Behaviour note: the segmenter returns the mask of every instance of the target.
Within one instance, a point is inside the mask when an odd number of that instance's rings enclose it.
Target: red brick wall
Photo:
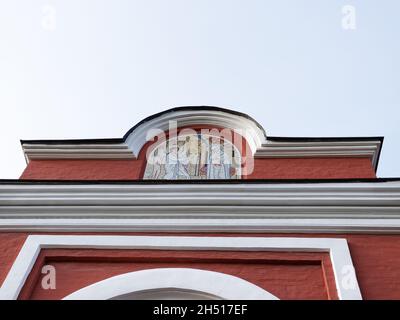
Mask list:
[[[362,178],[376,178],[370,159],[366,158],[306,158],[300,159],[293,158],[289,159],[254,159],[254,172],[246,178],[251,179],[339,179]],[[30,162],[21,177],[21,179],[46,180],[130,180],[141,179],[144,171],[145,161],[142,156],[137,160],[34,160]]]
[[[145,170],[147,150],[154,144],[158,143],[157,139],[153,141],[148,141],[141,149],[137,159],[111,160],[85,160],[81,159],[65,160],[32,160],[27,166],[20,178],[36,180],[130,180],[141,179]],[[250,172],[244,167],[242,171],[251,173],[245,179],[341,179],[364,178],[377,178],[370,158],[360,158],[340,157],[338,158],[296,158],[254,159],[254,171]],[[247,140],[237,133],[230,132],[226,138],[236,145],[241,152],[244,163],[251,164],[253,160]],[[200,132],[204,129],[215,130],[227,130],[222,128],[216,128],[203,125],[199,126],[183,127],[178,129],[178,134],[187,129]],[[170,137],[166,131],[166,138]]]
[[[377,178],[372,166],[370,158],[289,158],[287,159],[254,159],[254,172],[247,178],[252,179],[337,179],[366,178]]]
[[[130,272],[155,268],[190,268],[216,271],[236,276],[256,284],[282,299],[337,299],[334,277],[328,253],[247,252],[189,251],[115,250],[64,250],[48,249],[43,251],[37,263],[21,293],[18,299],[60,299],[86,286],[113,276]],[[41,285],[42,276],[40,270],[44,264],[49,264],[55,267],[57,284],[55,290],[44,290]]]
[[[22,175],[19,179],[48,180],[133,180],[141,178],[141,172],[143,165],[143,160],[77,160],[34,160],[29,163]]]
[[[240,234],[240,236],[297,237],[326,237],[347,238],[361,292],[364,299],[400,299],[400,235],[360,235],[352,234],[348,235],[342,234],[335,235],[329,234],[312,234],[308,235],[302,234]],[[291,289],[285,293],[286,287],[279,287],[279,283],[271,284],[271,293],[273,290],[283,298],[294,298],[298,295],[308,296],[310,299],[322,294],[320,283],[321,277],[317,275],[321,272],[321,268],[317,269],[309,262],[307,269],[303,269],[305,279],[314,278],[319,281],[313,282],[314,289],[310,291],[304,290],[298,278],[303,276],[292,265],[272,264],[265,263],[264,265],[274,276],[268,279],[272,282],[279,275],[288,274],[282,278],[288,280],[296,278],[297,285],[293,285]],[[0,233],[0,283],[2,283],[6,275],[26,238],[27,234],[23,233]],[[100,277],[111,276],[123,271],[139,268],[128,261],[123,264],[113,264],[110,257],[102,261],[92,257],[92,261],[86,259],[79,266],[76,260],[71,259],[69,264],[62,264],[58,262],[65,279],[69,277],[68,268],[78,271],[82,266],[82,270],[90,270],[95,265],[103,266],[103,273],[99,273]],[[225,264],[220,262],[216,265],[205,267],[214,270],[218,267],[221,272],[233,273],[249,279],[254,276],[262,278],[263,273],[258,271],[257,267],[247,268],[247,264],[238,262],[232,267],[225,260]],[[30,291],[37,285],[37,277],[31,284],[26,297],[37,294],[38,299],[42,293]],[[81,279],[92,279],[89,281],[98,281],[95,275],[89,276],[80,273],[75,276]],[[168,259],[164,263],[152,261],[147,267],[166,266]],[[189,234],[200,236],[221,236],[221,234]],[[237,253],[235,258],[244,259],[245,254]],[[239,236],[236,234],[224,234],[224,236]],[[81,257],[89,255],[82,251]],[[54,257],[48,260],[56,263]],[[69,291],[74,286],[72,281]],[[269,278],[265,274],[264,279]],[[260,284],[259,280],[253,280]],[[88,284],[86,281],[81,284]],[[277,272],[280,270],[285,272]]]

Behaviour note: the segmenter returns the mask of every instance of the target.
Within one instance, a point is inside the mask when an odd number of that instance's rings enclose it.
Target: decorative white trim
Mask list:
[[[261,146],[256,148],[256,151],[252,153],[255,158],[305,158],[322,157],[326,158],[337,157],[363,157],[370,158],[374,169],[377,165],[379,152],[381,145],[381,141],[355,141],[346,142],[295,142],[285,143],[268,141]],[[136,159],[137,157],[126,143],[110,144],[105,145],[97,144],[75,144],[61,145],[47,144],[34,144],[24,143],[23,149],[27,162],[31,160],[62,159]]]
[[[229,129],[242,135],[248,143],[253,154],[256,152],[257,148],[261,146],[265,141],[265,133],[254,120],[235,114],[218,110],[205,110],[200,108],[197,110],[179,110],[172,112],[168,112],[143,123],[130,133],[126,140],[126,142],[135,155],[138,155],[144,144],[151,140],[152,137],[147,136],[151,130],[158,129],[165,132],[169,130],[170,126],[170,121],[176,121],[179,127],[202,125]]]
[[[49,159],[82,158],[104,159],[117,158],[137,158],[140,151],[145,144],[153,138],[148,136],[150,131],[157,129],[168,132],[170,121],[177,121],[178,127],[202,125],[206,125],[230,129],[236,132],[243,134],[249,145],[253,154],[255,153],[257,149],[265,140],[265,135],[263,129],[254,121],[243,116],[219,110],[205,110],[200,108],[197,110],[193,109],[189,110],[176,110],[173,112],[167,112],[149,120],[144,122],[133,130],[126,139],[124,143],[108,144],[71,144],[67,145],[41,144],[31,144],[28,142],[22,145],[25,156],[28,162],[32,159]]]
[[[133,159],[137,157],[142,148],[152,137],[147,136],[151,129],[157,129],[168,132],[170,121],[177,121],[178,127],[202,125],[230,129],[242,135],[249,144],[252,155],[257,158],[280,158],[327,157],[366,157],[371,158],[372,164],[376,167],[381,146],[381,142],[377,140],[365,141],[327,141],[303,142],[299,141],[285,142],[277,142],[266,140],[264,130],[253,120],[240,115],[218,110],[205,110],[200,108],[196,110],[176,110],[172,112],[166,112],[139,125],[129,134],[124,143],[106,144],[45,144],[34,144],[27,142],[22,145],[25,157],[28,162],[33,159]]]
[[[216,233],[309,233],[384,234],[400,234],[400,219],[286,219],[288,218],[280,219],[83,219],[79,218],[71,219],[54,219],[2,219],[0,222],[0,232],[141,232],[145,233],[150,232],[166,232],[170,233],[189,232]]]
[[[57,145],[53,144],[34,144],[26,143],[22,146],[27,161],[38,159],[135,159],[136,157],[125,143],[109,144],[61,144]]]
[[[400,181],[352,183],[248,183],[244,182],[223,184],[189,184],[149,184],[143,183],[133,184],[67,184],[45,184],[41,183],[35,184],[0,184],[0,206],[72,206],[172,206],[177,205],[198,206],[278,206],[325,206],[342,207],[381,206],[400,207]]]
[[[366,157],[371,159],[373,168],[377,167],[381,142],[377,140],[365,141],[358,141],[330,141],[308,142],[280,142],[268,141],[261,146],[254,155],[255,158],[292,158],[329,157]]]
[[[400,181],[375,183],[261,184],[240,183],[236,184],[129,184],[116,185],[110,184],[88,185],[18,184],[0,185],[0,230],[8,231],[141,231],[258,232],[355,232],[379,233],[400,232]]]
[[[46,248],[73,248],[106,249],[141,249],[164,250],[207,250],[230,251],[266,251],[329,252],[331,259],[339,299],[346,300],[357,300],[362,299],[346,239],[318,238],[291,238],[277,237],[273,238],[251,237],[182,237],[146,236],[106,236],[88,235],[84,236],[66,235],[32,235],[28,237],[0,289],[0,300],[16,299],[34,265],[40,250]]]
[[[213,296],[217,299],[224,300],[279,300],[276,296],[254,284],[238,277],[218,272],[188,268],[158,268],[138,271],[118,275],[93,284],[83,288],[63,298],[63,300],[107,300],[131,293],[156,290],[169,289],[175,289],[202,293]]]

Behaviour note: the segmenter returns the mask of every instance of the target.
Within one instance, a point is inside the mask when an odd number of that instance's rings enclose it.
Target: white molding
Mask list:
[[[400,234],[400,219],[291,219],[287,218],[279,219],[162,219],[84,219],[80,218],[70,219],[35,219],[0,219],[0,232],[140,232],[144,233],[153,232],[161,232],[176,233],[189,232],[212,233],[305,233],[309,234],[316,233],[327,233],[366,234]]]
[[[65,145],[61,144],[57,145],[51,144],[31,144],[27,142],[22,145],[25,156],[28,162],[32,159],[69,159],[73,158],[77,159],[81,158],[106,159],[116,158],[120,159],[127,158],[136,158],[144,145],[152,138],[147,136],[151,129],[157,129],[168,132],[170,121],[177,121],[178,127],[202,125],[206,125],[225,128],[244,134],[253,154],[255,153],[257,149],[265,140],[265,135],[263,129],[254,121],[243,116],[219,110],[203,110],[199,108],[199,110],[176,110],[173,112],[167,112],[144,122],[133,130],[126,139],[124,143],[108,144],[71,144]]]
[[[270,238],[256,237],[192,237],[134,236],[62,235],[32,235],[28,237],[0,289],[0,299],[16,299],[34,265],[40,250],[44,248],[73,248],[106,249],[141,249],[164,250],[207,250],[230,251],[267,251],[312,252],[329,252],[331,259],[339,299],[348,300],[355,300],[362,299],[346,239],[318,238],[294,238],[276,237]]]
[[[47,184],[43,183],[32,184],[14,183],[0,185],[0,206],[33,206],[37,205],[48,206],[68,206],[72,205],[99,206],[158,206],[188,205],[197,206],[227,205],[234,206],[240,205],[257,206],[381,206],[400,207],[400,181],[377,182],[333,183],[259,183],[253,184],[244,182],[228,184],[189,183],[185,184],[148,184],[144,183],[108,184],[71,184],[67,183],[53,184],[51,182]]]
[[[373,168],[376,168],[378,163],[379,153],[381,146],[381,142],[376,140],[366,141],[358,141],[339,141],[299,142],[279,142],[269,141],[258,148],[254,156],[256,158],[291,158],[342,157],[366,157],[371,159]]]
[[[109,144],[61,144],[57,145],[53,144],[32,144],[26,143],[22,145],[24,153],[27,160],[44,159],[135,159],[135,156],[125,143]]]
[[[168,112],[145,122],[133,130],[127,138],[126,142],[135,155],[138,155],[143,146],[151,137],[147,136],[151,129],[158,129],[164,131],[169,131],[170,121],[176,121],[178,128],[181,127],[201,125],[205,125],[213,127],[218,127],[230,129],[242,135],[248,143],[253,154],[256,152],[257,148],[261,146],[265,141],[265,134],[263,129],[254,121],[246,117],[218,110],[203,110],[200,108],[197,110],[179,110],[172,112]]]
[[[283,144],[269,141],[251,152],[255,158],[312,158],[321,157],[325,158],[340,157],[363,157],[370,158],[372,162],[372,166],[376,168],[381,143],[378,141],[355,141],[344,144],[339,142],[311,143],[293,142]],[[99,145],[95,144],[91,145],[79,144],[74,145],[34,144],[27,143],[23,145],[23,150],[27,161],[34,160],[69,159],[136,159],[137,155],[130,148],[126,143],[118,144]]]
[[[27,162],[33,159],[136,159],[143,146],[153,137],[148,137],[149,130],[154,129],[165,131],[169,130],[169,121],[177,121],[178,127],[202,125],[230,129],[242,135],[249,144],[252,155],[257,158],[281,158],[326,157],[367,157],[371,159],[374,168],[376,167],[381,146],[381,142],[377,140],[365,141],[326,141],[304,142],[299,141],[285,142],[279,142],[267,140],[263,129],[253,120],[243,116],[219,110],[199,110],[176,110],[172,112],[166,112],[139,125],[129,134],[124,143],[106,144],[54,144],[50,143],[34,144],[27,142],[22,145]]]
[[[375,183],[259,184],[121,184],[77,185],[29,184],[0,184],[0,231],[137,231],[144,232],[148,231],[251,232],[333,232],[400,233],[400,181]]]
[[[126,273],[108,278],[78,290],[62,299],[65,300],[109,300],[127,294],[144,292],[149,291],[159,291],[165,289],[175,289],[201,293],[211,295],[214,299],[223,300],[279,300],[276,296],[254,284],[238,277],[227,274],[212,271],[188,268],[156,268]]]

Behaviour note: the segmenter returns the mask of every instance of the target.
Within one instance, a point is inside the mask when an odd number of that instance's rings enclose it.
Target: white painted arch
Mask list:
[[[132,272],[119,275],[106,279],[83,288],[65,297],[64,300],[107,300],[129,295],[139,297],[141,293],[146,293],[153,292],[158,293],[164,291],[168,292],[167,296],[172,293],[186,292],[191,297],[228,300],[279,300],[276,296],[263,289],[258,286],[238,277],[218,272],[188,268],[157,268]]]

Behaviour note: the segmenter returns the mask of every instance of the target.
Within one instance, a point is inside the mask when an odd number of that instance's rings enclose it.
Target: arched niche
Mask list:
[[[165,139],[151,146],[146,155],[146,167],[144,172],[143,179],[162,180],[182,180],[217,179],[240,179],[242,175],[242,157],[241,150],[229,139],[225,138],[221,135],[206,134],[198,132],[186,134],[180,134],[171,138]]]

